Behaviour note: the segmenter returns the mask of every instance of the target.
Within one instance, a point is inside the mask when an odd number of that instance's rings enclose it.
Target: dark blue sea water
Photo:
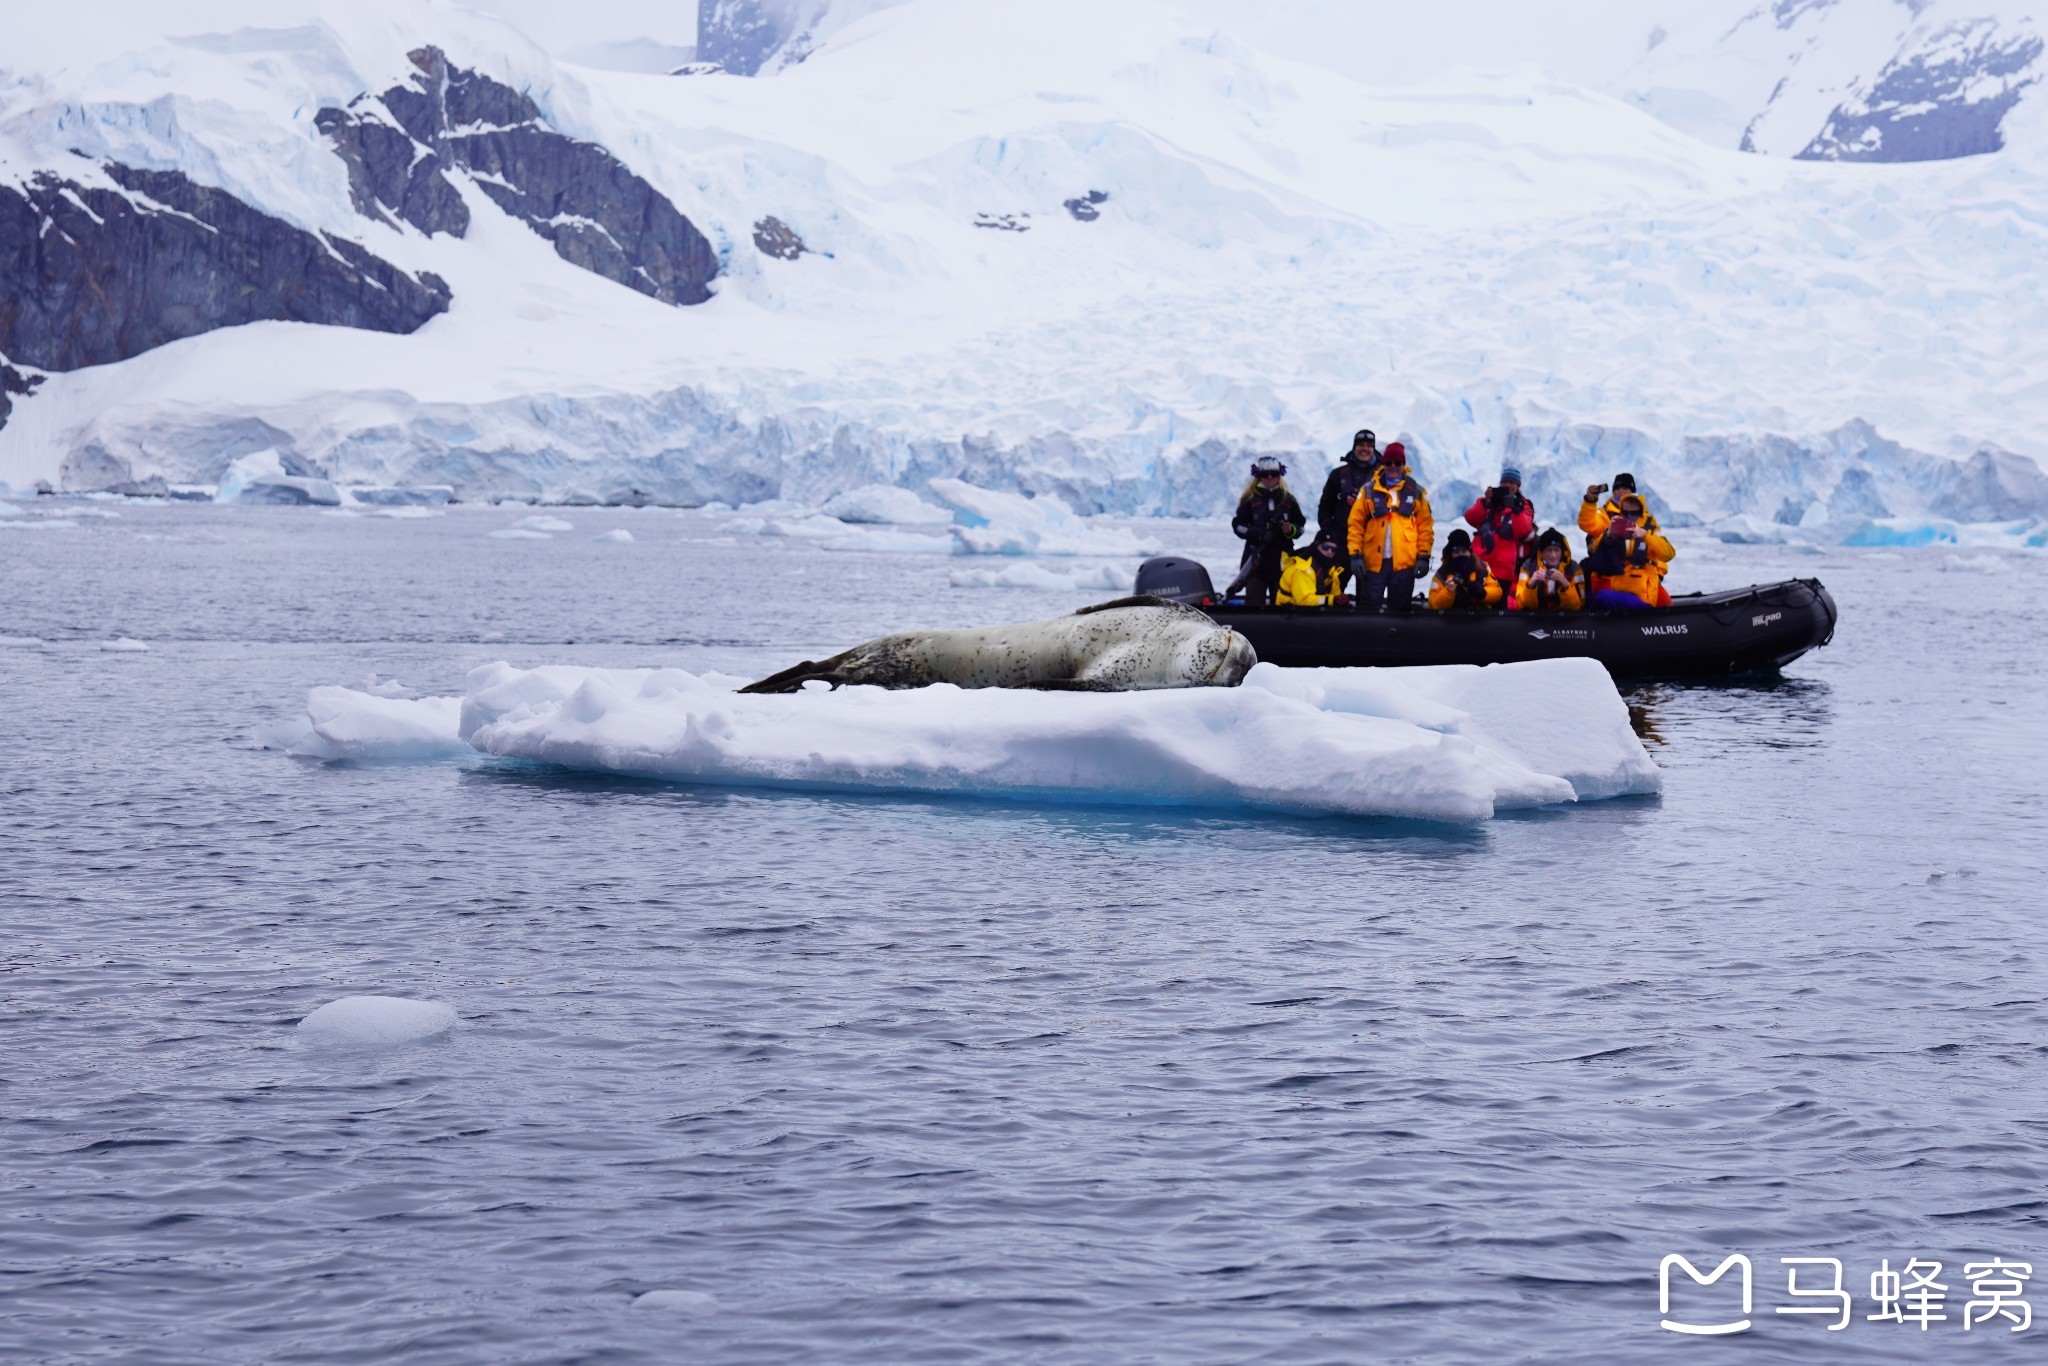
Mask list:
[[[1664,795],[1504,818],[1478,828],[659,787],[491,763],[327,767],[256,748],[251,732],[294,711],[309,686],[381,675],[444,694],[487,659],[754,670],[896,627],[1043,616],[1091,595],[947,587],[948,563],[721,536],[709,514],[567,512],[579,529],[546,542],[488,540],[506,509],[396,522],[286,509],[127,506],[66,531],[0,531],[0,633],[47,642],[0,648],[0,1349],[8,1362],[2020,1360],[2048,1329],[1962,1323],[1970,1264],[2001,1256],[2048,1272],[2048,977],[2041,928],[2048,762],[2048,568],[2039,558],[1681,545],[1679,590],[1818,573],[1843,607],[1840,639],[1768,686],[1642,688],[1630,700],[1667,780]],[[358,992],[447,1001],[463,1020],[445,1039],[383,1051],[309,1048],[294,1023],[320,1004]],[[1659,1259],[1681,1252],[1705,1268],[1737,1251],[1755,1264],[1753,1328],[1717,1343],[1659,1329]],[[1948,1317],[1925,1330],[1866,1320],[1872,1271],[1940,1260]],[[1786,1255],[1842,1259],[1855,1321],[1783,1315]],[[1730,1318],[1729,1279],[1673,1304],[1703,1322]],[[684,1311],[633,1307],[656,1288],[710,1295]],[[1171,531],[1220,562],[1214,532]],[[635,545],[589,540],[623,524]]]

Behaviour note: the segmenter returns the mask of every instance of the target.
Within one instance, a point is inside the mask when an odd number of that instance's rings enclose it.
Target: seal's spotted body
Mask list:
[[[1153,597],[1133,597],[1102,603],[1059,618],[988,628],[905,632],[878,638],[823,661],[806,661],[741,689],[749,693],[793,692],[810,680],[908,689],[946,682],[965,688],[1013,688],[1115,691],[1237,685],[1257,659],[1246,639],[1192,608]]]

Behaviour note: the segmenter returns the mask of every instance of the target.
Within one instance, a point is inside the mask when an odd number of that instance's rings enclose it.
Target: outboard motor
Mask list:
[[[1134,590],[1137,595],[1149,595],[1172,601],[1198,606],[1213,605],[1217,599],[1212,581],[1205,567],[1195,560],[1178,557],[1156,557],[1145,561],[1138,570]]]

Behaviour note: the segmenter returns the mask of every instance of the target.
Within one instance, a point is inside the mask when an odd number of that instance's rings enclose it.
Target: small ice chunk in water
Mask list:
[[[867,485],[835,495],[822,506],[822,513],[846,523],[943,526],[954,521],[953,511],[928,502],[910,490],[887,485]]]
[[[41,648],[45,642],[39,637],[29,636],[0,635],[0,647],[33,648]]]
[[[618,528],[598,535],[594,539],[597,543],[620,544],[626,544],[633,543],[635,539],[629,530]]]
[[[127,637],[121,637],[110,641],[103,642],[100,648],[104,651],[130,653],[148,652],[151,647],[143,642]]]
[[[574,531],[574,524],[562,518],[541,514],[535,514],[521,519],[513,524],[513,529],[550,533]]]
[[[661,1310],[692,1314],[714,1312],[718,1306],[717,1300],[708,1293],[678,1289],[658,1289],[638,1295],[632,1302],[632,1308]]]
[[[300,1037],[319,1044],[346,1046],[387,1046],[421,1041],[446,1033],[456,1025],[458,1018],[453,1008],[443,1003],[382,996],[351,996],[321,1006],[298,1023]]]
[[[492,538],[510,540],[552,540],[552,535],[547,532],[518,526],[490,531],[487,535]]]

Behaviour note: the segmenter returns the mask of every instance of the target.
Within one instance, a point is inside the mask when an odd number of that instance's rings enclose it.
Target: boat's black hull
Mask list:
[[[1837,613],[1832,598],[1817,580],[1793,580],[1725,592],[1677,597],[1670,608],[1633,612],[1528,613],[1493,610],[1370,613],[1344,608],[1253,608],[1231,605],[1202,607],[1213,619],[1246,635],[1261,660],[1289,667],[1484,664],[1574,656],[1596,657],[1618,678],[1676,678],[1726,676],[1779,668],[1832,638]]]

